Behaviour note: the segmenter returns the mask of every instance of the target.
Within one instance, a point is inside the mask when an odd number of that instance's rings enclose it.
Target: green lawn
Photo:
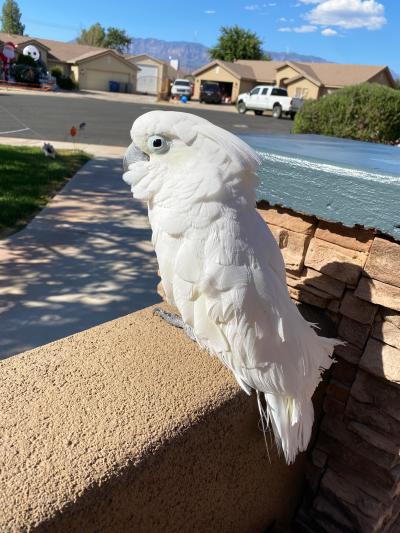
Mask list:
[[[46,157],[40,148],[20,147],[13,147],[5,145],[0,145],[0,236],[10,229],[18,229],[24,226],[38,211],[44,207],[49,200],[84,163],[91,158],[83,152],[66,150],[58,150],[55,160]]]

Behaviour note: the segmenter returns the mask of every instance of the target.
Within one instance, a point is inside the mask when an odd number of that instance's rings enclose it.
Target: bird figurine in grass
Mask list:
[[[49,157],[55,160],[56,154],[55,150],[52,144],[48,143],[44,143],[42,147],[42,150],[46,157]]]
[[[317,336],[311,324],[305,321],[290,298],[287,289],[284,263],[280,250],[267,226],[255,208],[258,156],[244,141],[204,119],[189,113],[165,111],[151,111],[139,117],[131,128],[132,143],[125,154],[123,180],[130,185],[134,197],[147,202],[149,219],[162,282],[167,301],[178,309],[181,316],[170,314],[160,309],[158,314],[174,325],[181,327],[206,350],[218,358],[233,374],[241,388],[248,394],[255,390],[264,430],[271,424],[278,448],[282,450],[287,463],[292,463],[298,453],[306,449],[310,439],[314,417],[312,396],[324,370],[330,367],[336,340]]]

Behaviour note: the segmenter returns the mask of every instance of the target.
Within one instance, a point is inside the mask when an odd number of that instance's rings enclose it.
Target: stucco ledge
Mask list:
[[[60,531],[211,532],[261,532],[274,522],[283,523],[289,520],[299,499],[304,471],[304,457],[300,457],[292,467],[286,466],[271,444],[268,459],[262,434],[259,430],[255,397],[247,397],[219,361],[201,350],[179,330],[167,325],[148,308],[11,358],[1,363],[0,466],[0,531]]]

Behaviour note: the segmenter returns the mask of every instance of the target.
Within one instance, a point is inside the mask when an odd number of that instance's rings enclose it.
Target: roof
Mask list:
[[[38,39],[34,37],[28,36],[24,36],[0,32],[0,41],[5,43],[6,42],[11,42],[18,46],[29,43],[34,42],[46,49],[48,49],[48,47]]]
[[[315,83],[319,86],[323,85],[329,87],[342,87],[362,83],[367,81],[374,77],[381,72],[385,70],[389,71],[388,67],[384,66],[377,66],[353,64],[321,63],[309,63],[288,61],[278,68],[278,71],[285,66],[290,66],[298,72]]]
[[[130,55],[125,53],[124,57],[130,62],[137,63],[144,59],[149,59],[161,65],[166,66],[167,78],[170,79],[184,78],[187,74],[185,72],[179,69],[178,70],[171,66],[168,62],[155,57],[149,54],[142,53],[144,54]]]
[[[97,58],[106,55],[112,55],[116,60],[121,62],[128,66],[135,71],[140,70],[136,64],[130,62],[124,57],[113,49],[98,49],[98,51],[90,51],[79,56],[74,59],[70,63],[78,64],[89,60],[93,58]]]
[[[281,61],[270,61],[248,60],[237,60],[236,65],[240,65],[245,66],[251,69],[253,74],[253,79],[259,82],[275,82],[276,74],[277,69],[285,63]]]
[[[209,69],[215,66],[219,66],[223,68],[239,79],[255,79],[253,71],[249,66],[236,63],[228,62],[220,60],[215,60],[197,69],[191,75],[196,76]]]
[[[60,41],[51,40],[45,39],[38,39],[38,41],[44,44],[49,47],[51,56],[63,62],[71,63],[85,55],[86,57],[93,56],[110,49],[79,44],[77,43],[68,43]]]
[[[132,62],[136,62],[141,60],[142,59],[149,59],[161,65],[166,64],[166,62],[148,54],[144,54],[129,55],[125,55],[125,57],[128,61]]]
[[[106,51],[111,51],[122,58],[122,56],[116,51],[111,49],[84,45],[76,43],[70,43],[34,37],[28,35],[24,36],[10,34],[0,32],[0,40],[4,42],[10,41],[18,45],[34,41],[40,45],[48,49],[49,53],[49,59],[54,59],[68,63],[73,63],[77,60],[79,60],[100,54]]]

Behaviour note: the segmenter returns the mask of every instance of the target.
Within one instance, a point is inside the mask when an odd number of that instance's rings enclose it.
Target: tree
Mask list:
[[[232,27],[221,27],[220,34],[217,45],[209,50],[210,57],[213,59],[218,59],[231,62],[240,59],[247,59],[260,60],[266,58],[266,57],[262,49],[262,40],[254,33],[236,25]]]
[[[79,44],[83,44],[98,47],[112,48],[121,53],[132,43],[132,38],[127,35],[126,31],[115,27],[110,27],[106,30],[98,21],[87,29],[82,29],[77,41]]]
[[[120,29],[115,27],[108,27],[107,32],[104,44],[105,47],[114,49],[121,53],[127,50],[127,48],[132,42],[132,38],[127,35],[125,30]]]
[[[96,47],[103,47],[106,39],[106,33],[104,28],[97,22],[91,26],[87,29],[82,29],[78,38],[77,39],[77,43]]]
[[[2,6],[1,27],[1,31],[7,33],[18,35],[23,35],[25,27],[21,22],[21,13],[18,5],[15,0],[6,0]]]

